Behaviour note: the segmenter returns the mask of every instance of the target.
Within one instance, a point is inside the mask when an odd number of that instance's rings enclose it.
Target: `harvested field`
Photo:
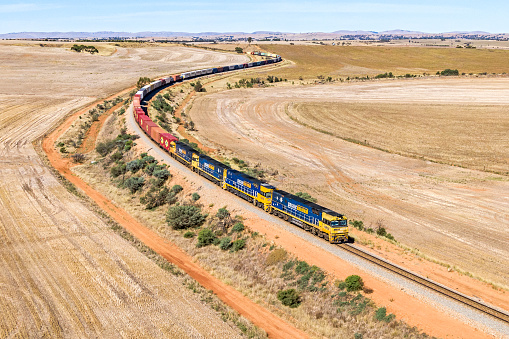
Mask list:
[[[439,48],[419,47],[421,48],[401,47],[337,46],[315,46],[274,44],[272,45],[264,44],[259,46],[270,52],[279,54],[284,58],[295,62],[295,66],[270,72],[270,74],[289,79],[297,79],[300,75],[305,79],[315,78],[320,75],[345,78],[349,76],[374,76],[381,73],[392,72],[396,75],[403,75],[407,73],[423,75],[423,73],[434,74],[447,68],[454,69],[467,73],[509,73],[509,51],[504,50]]]
[[[66,190],[43,164],[32,146],[31,142],[42,135],[72,110],[133,84],[139,76],[152,76],[171,73],[197,65],[205,66],[235,60],[245,60],[240,56],[226,56],[205,51],[176,48],[154,48],[154,53],[119,48],[111,57],[74,53],[59,47],[43,47],[33,44],[6,42],[0,42],[0,61],[3,80],[0,84],[0,236],[3,245],[0,254],[0,283],[2,287],[0,337],[198,337],[203,336],[220,338],[240,335],[240,331],[224,323],[217,314],[201,302],[197,296],[118,236],[100,219]],[[145,68],[138,67],[141,61]]]
[[[374,108],[379,104],[387,111],[390,104],[396,105],[394,122],[383,114],[369,111],[355,111],[358,116],[365,118],[351,127],[338,127],[351,135],[341,135],[365,141],[369,136],[392,147],[414,147],[414,152],[422,152],[429,143],[439,144],[434,135],[436,128],[426,134],[426,123],[434,119],[442,118],[438,125],[452,124],[458,120],[478,120],[461,123],[457,128],[440,127],[437,132],[444,131],[463,143],[463,136],[454,134],[477,123],[482,131],[490,131],[497,136],[493,148],[483,149],[485,142],[471,140],[471,155],[476,165],[484,158],[497,168],[506,168],[508,141],[503,131],[508,129],[506,113],[508,103],[509,79],[429,79],[405,81],[376,82],[309,87],[305,86],[267,89],[237,90],[202,96],[194,101],[190,114],[198,129],[198,138],[207,145],[227,150],[226,154],[278,171],[273,183],[292,192],[305,191],[318,198],[318,202],[346,214],[351,219],[359,219],[373,228],[379,219],[400,242],[420,250],[423,254],[507,287],[509,272],[506,264],[509,260],[507,228],[509,221],[509,181],[507,177],[404,157],[349,142],[304,126],[290,118],[290,114],[310,120],[315,129],[329,131],[340,121],[340,116],[323,109],[312,110],[306,107],[322,107],[324,99],[336,107]],[[422,140],[423,147],[412,141],[405,145],[405,135],[393,142],[391,135],[409,122],[414,133],[412,140]],[[468,164],[468,153],[455,154],[462,146],[443,147],[445,157]],[[430,115],[421,119],[417,114],[404,115],[403,102],[424,109]],[[382,124],[388,129],[394,126],[389,138],[383,139],[384,132],[373,127]],[[458,106],[465,107],[465,117],[455,110]],[[446,120],[448,111],[453,116]],[[364,128],[366,137],[361,136]],[[383,116],[385,120],[376,123]]]

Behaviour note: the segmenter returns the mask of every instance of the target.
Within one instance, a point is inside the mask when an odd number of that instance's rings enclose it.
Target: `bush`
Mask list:
[[[140,170],[143,166],[143,162],[139,159],[137,159],[127,163],[127,171],[129,171],[133,173],[135,173]]]
[[[164,181],[168,179],[170,176],[170,172],[166,169],[156,169],[158,170],[154,170],[152,174],[153,176]]]
[[[246,240],[244,239],[236,239],[232,244],[232,251],[235,252],[240,250],[244,248],[246,244]]]
[[[172,192],[175,194],[177,194],[183,190],[182,186],[178,185],[174,185],[171,189],[171,193]]]
[[[193,193],[191,198],[193,202],[195,202],[200,199],[200,195],[199,194],[195,192],[196,193]]]
[[[280,248],[272,251],[268,256],[266,260],[266,265],[268,266],[276,264],[283,261],[287,258],[287,254],[286,250]]]
[[[288,306],[291,308],[295,308],[299,306],[301,302],[301,299],[298,293],[295,289],[290,289],[286,290],[282,290],[277,293],[277,297],[281,302],[284,306]]]
[[[235,232],[242,232],[245,228],[245,227],[242,222],[238,222],[233,226],[232,231]]]
[[[363,222],[358,220],[351,220],[350,223],[352,226],[362,231],[364,228]]]
[[[71,156],[71,157],[75,163],[83,163],[85,159],[85,158],[84,154],[80,153],[76,153],[72,155]]]
[[[378,234],[376,235],[382,236],[386,236],[387,233],[385,228],[383,227],[379,227],[376,232]]]
[[[117,177],[125,173],[126,171],[126,165],[122,163],[123,164],[120,164],[111,168],[110,171],[111,176],[113,177]]]
[[[241,53],[243,53],[243,49],[240,47],[235,47],[235,51],[240,54]]]
[[[111,157],[112,161],[118,161],[122,159],[123,158],[123,154],[121,152],[118,152],[114,153]]]
[[[459,75],[459,71],[456,69],[446,69],[441,72],[440,73],[441,76],[457,76]]]
[[[231,238],[229,237],[225,237],[221,239],[219,243],[219,248],[222,250],[228,250],[232,245]]]
[[[195,233],[191,231],[186,231],[188,232],[184,233],[183,237],[186,238],[192,238],[196,235]]]
[[[147,194],[139,199],[141,203],[146,205],[146,209],[153,209],[157,207],[161,206],[167,203],[167,198],[170,193],[169,188],[165,187],[159,190],[155,187],[153,186],[147,193]]]
[[[229,217],[230,216],[230,212],[225,208],[224,207],[219,209],[218,210],[215,216],[221,220],[223,220]]]
[[[361,277],[357,275],[351,275],[346,278],[345,281],[347,291],[355,291],[362,290],[364,284]]]
[[[187,205],[176,205],[169,208],[166,216],[166,220],[169,226],[170,226],[174,229],[184,229],[192,227],[197,227],[203,224],[207,216],[202,214],[201,213],[201,209],[195,206]]]
[[[143,177],[131,177],[125,181],[124,186],[125,187],[129,189],[132,194],[133,192],[133,194],[143,187],[145,180]]]
[[[385,307],[381,307],[380,309],[379,307],[375,313],[375,319],[379,321],[384,321],[388,323],[394,319],[395,317],[395,315],[391,314],[387,315],[386,313],[386,309]]]
[[[96,151],[103,157],[107,155],[114,149],[116,145],[116,141],[114,140],[108,140],[104,142],[99,142],[96,147]]]
[[[202,247],[207,246],[213,243],[216,238],[216,236],[213,231],[209,228],[203,228],[198,234],[198,240],[197,247]]]

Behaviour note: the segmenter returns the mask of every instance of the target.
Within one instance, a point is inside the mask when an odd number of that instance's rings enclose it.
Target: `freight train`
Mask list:
[[[280,62],[282,58],[278,55],[264,52],[255,52],[251,54],[265,56],[267,60],[199,70],[173,75],[153,82],[143,87],[133,97],[133,114],[141,129],[155,142],[175,159],[220,187],[244,199],[269,213],[277,216],[333,243],[340,243],[348,240],[348,225],[346,216],[319,205],[305,200],[232,168],[206,155],[202,154],[187,144],[179,141],[176,137],[165,131],[150,119],[141,105],[147,94],[161,87],[201,76],[254,67]]]

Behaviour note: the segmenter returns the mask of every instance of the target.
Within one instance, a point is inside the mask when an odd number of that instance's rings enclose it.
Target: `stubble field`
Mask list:
[[[154,76],[173,73],[190,68],[244,61],[245,57],[184,48],[117,48],[111,56],[78,54],[57,46],[44,47],[31,43],[2,41],[0,45],[0,64],[3,80],[0,85],[0,239],[3,245],[0,254],[0,283],[2,287],[0,337],[143,337],[221,337],[239,336],[239,331],[231,328],[187,289],[117,235],[100,219],[65,189],[44,165],[32,145],[32,141],[41,136],[72,110],[134,84],[139,76]]]
[[[379,220],[398,240],[428,256],[507,287],[509,272],[506,264],[509,260],[507,226],[509,222],[509,182],[506,176],[430,162],[419,157],[479,168],[485,165],[493,170],[507,172],[509,142],[506,132],[509,128],[507,115],[509,87],[509,79],[427,79],[312,86],[302,86],[247,90],[234,90],[202,96],[194,101],[190,114],[197,127],[199,138],[207,144],[220,148],[230,157],[235,156],[279,174],[271,179],[273,183],[290,192],[305,191],[318,198],[319,203],[346,214],[351,219],[359,219],[373,228]],[[362,141],[392,151],[386,152],[343,140],[333,135]],[[411,158],[393,153],[412,154]]]

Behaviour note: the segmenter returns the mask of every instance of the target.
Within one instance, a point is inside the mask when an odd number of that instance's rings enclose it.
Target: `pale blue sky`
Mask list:
[[[261,30],[289,32],[330,32],[338,30],[366,30],[379,31],[399,29],[433,32],[464,31],[486,31],[494,33],[509,32],[508,21],[509,1],[461,1],[455,0],[404,1],[400,0],[386,1],[331,1],[327,0],[313,1],[270,1],[266,0],[254,1],[185,1],[117,0],[109,1],[103,0],[65,1],[61,0],[14,2],[7,0],[0,0],[0,33],[31,31],[120,31],[136,32],[143,31],[224,32],[251,32]]]

